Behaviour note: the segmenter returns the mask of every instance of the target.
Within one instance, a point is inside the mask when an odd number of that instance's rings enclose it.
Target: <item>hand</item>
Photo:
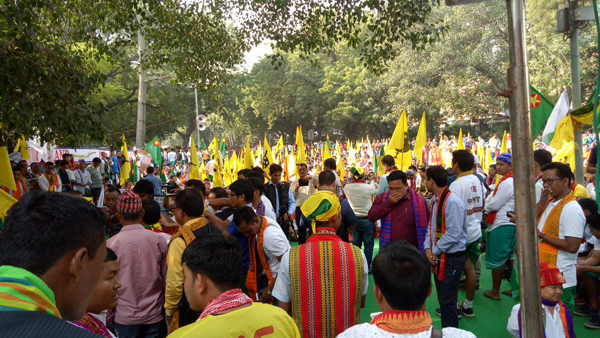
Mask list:
[[[394,191],[389,194],[389,198],[388,199],[390,203],[395,204],[399,202],[397,201],[400,201],[402,197],[402,195],[400,192]]]
[[[543,240],[543,237],[545,234],[539,231],[539,229],[536,229],[538,239]]]
[[[283,218],[285,220],[289,220],[289,214],[288,213],[284,213]]]
[[[426,249],[425,252],[427,258],[432,266],[435,266],[437,262],[437,257],[432,253],[431,249]]]
[[[539,203],[545,206],[547,202],[551,197],[552,192],[551,188],[544,188],[540,197]]]
[[[294,188],[294,191],[297,192],[298,192],[300,186],[298,185],[300,184],[296,184]]]
[[[576,273],[578,276],[583,273],[586,272],[588,272],[588,266],[583,265],[579,264],[577,264],[576,267]]]
[[[267,291],[271,292],[267,286],[260,291],[261,293],[260,302],[265,303],[271,303],[273,300],[273,296],[267,293]]]
[[[516,218],[514,214],[510,213],[508,214],[510,217],[510,222],[512,223],[516,223]]]
[[[172,317],[170,317],[166,316],[167,326],[168,327],[170,326],[172,319]]]

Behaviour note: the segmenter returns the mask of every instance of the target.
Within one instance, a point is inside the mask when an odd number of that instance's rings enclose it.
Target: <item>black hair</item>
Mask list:
[[[318,179],[319,185],[324,186],[329,186],[335,184],[336,180],[336,175],[331,171],[323,171],[319,174]]]
[[[446,187],[447,185],[448,173],[443,167],[438,165],[439,166],[432,166],[428,168],[426,172],[427,178],[427,179],[431,179],[435,182],[438,187]]]
[[[389,182],[399,180],[401,180],[404,185],[406,185],[408,181],[408,179],[406,173],[402,171],[396,170],[397,171],[392,171],[387,177],[387,181]]]
[[[557,162],[552,162],[542,166],[541,171],[544,172],[548,170],[556,169],[556,173],[560,180],[561,179],[568,179],[569,181],[569,186],[571,183],[572,179],[574,176],[572,171],[569,165],[563,163]]]
[[[203,182],[199,180],[195,179],[191,179],[187,181],[185,185],[187,187],[191,187],[195,190],[202,194],[202,196],[206,196],[206,188]]]
[[[241,282],[243,274],[243,264],[242,251],[241,247],[235,239],[229,238],[219,234],[208,234],[196,238],[191,244],[187,246],[182,256],[182,263],[192,272],[194,276],[199,274],[208,278],[222,292],[237,288]]]
[[[452,164],[457,164],[461,171],[465,172],[468,171],[473,170],[474,164],[475,166],[474,160],[474,156],[467,150],[457,150],[452,153]]]
[[[67,166],[69,165],[69,161],[65,160],[56,161],[59,163],[57,164],[61,166],[63,165],[67,165]]]
[[[264,180],[255,177],[246,178],[252,185],[254,189],[259,191],[261,195],[264,193]]]
[[[494,168],[492,169],[497,170],[496,164],[491,164],[490,163],[489,168]]]
[[[101,244],[105,241],[105,216],[101,210],[85,200],[67,194],[45,193],[33,190],[28,194],[22,197],[8,212],[5,222],[5,228],[0,237],[0,265],[8,265],[24,269],[38,276],[43,275],[66,254],[72,250],[84,247],[87,249],[90,259],[94,259],[96,253]]]
[[[198,191],[190,189],[185,189],[178,192],[175,197],[175,202],[176,206],[180,209],[189,217],[201,217],[204,212],[204,200],[202,195]]]
[[[15,172],[15,171],[19,171],[23,172],[24,170],[25,169],[21,166],[17,164],[17,166],[16,164],[13,168],[12,166],[12,171]]]
[[[382,159],[382,164],[384,164],[390,167],[396,166],[395,165],[395,158],[390,155],[385,155]]]
[[[263,180],[263,183],[265,178],[263,172],[254,170],[252,170],[245,175],[246,179],[253,177],[256,178]]]
[[[237,180],[230,184],[229,189],[229,190],[233,192],[237,195],[239,196],[244,195],[244,198],[245,202],[249,203],[253,201],[254,195],[254,188],[252,184],[247,180],[245,179],[240,179],[242,180]]]
[[[534,158],[534,162],[539,163],[537,164],[541,167],[552,162],[552,154],[548,151],[544,149],[538,149],[533,152]]]
[[[597,203],[593,199],[589,198],[584,198],[577,201],[584,211],[587,210],[591,215],[586,217],[586,222],[590,228],[592,228],[596,230],[600,230],[600,218],[599,209]]]
[[[106,257],[104,261],[104,262],[117,261],[118,258],[116,254],[112,249],[108,248],[107,249]]]
[[[55,166],[54,162],[50,161],[49,161],[44,164],[47,166],[52,165],[50,166]]]
[[[79,197],[80,198],[84,196],[84,194],[80,191],[76,190],[72,190],[67,193],[73,196]]]
[[[146,170],[147,174],[152,174],[154,173],[154,169],[156,169],[152,166],[148,166]]]
[[[121,195],[121,191],[119,189],[112,187],[107,189],[106,194],[110,193],[115,192],[120,196]]]
[[[372,265],[372,270],[374,282],[382,293],[385,299],[392,309],[404,311],[416,311],[421,309],[427,298],[431,287],[431,268],[430,264],[424,255],[413,245],[403,240],[394,240],[385,245],[374,259]]]
[[[142,218],[144,224],[155,224],[159,222],[161,213],[161,209],[159,203],[153,199],[151,200],[146,200],[142,202],[142,207],[144,211],[144,214]]]
[[[331,170],[335,170],[336,168],[336,163],[335,159],[331,158],[327,158],[329,159],[325,159],[323,163],[323,167],[328,169]]]
[[[240,175],[240,174],[244,176],[246,178],[248,177],[246,176],[251,170],[247,168],[245,169],[243,169],[238,172],[238,175]]]
[[[92,162],[95,163],[100,163],[102,162],[100,158],[96,157],[94,158],[93,158]]]
[[[271,164],[269,170],[270,175],[277,174],[275,173],[283,172],[283,168],[280,165],[276,164]]]
[[[252,171],[262,173],[260,174],[264,173],[264,170],[260,167],[254,167],[250,170]]]
[[[71,154],[67,153],[66,153],[62,154],[63,161],[67,156],[71,156]]]
[[[141,194],[154,195],[154,188],[153,183],[146,179],[142,179],[137,182],[134,186],[132,190],[133,192],[137,194]]]
[[[236,210],[234,213],[233,218],[233,222],[237,225],[235,226],[239,227],[243,221],[247,224],[251,223],[257,216],[257,215],[252,208],[248,206],[245,206]]]
[[[221,187],[216,187],[212,189],[209,192],[215,195],[215,198],[228,198],[229,196],[229,195],[225,189]]]
[[[307,164],[305,163],[300,163],[296,165],[299,166],[303,166],[308,169]]]

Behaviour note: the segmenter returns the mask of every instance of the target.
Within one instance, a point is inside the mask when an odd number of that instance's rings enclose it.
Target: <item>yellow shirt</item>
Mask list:
[[[178,309],[183,292],[183,283],[184,281],[183,268],[181,264],[182,255],[186,247],[185,241],[180,237],[170,242],[167,254],[167,272],[166,276],[165,307],[167,317],[172,317],[174,312]],[[201,218],[195,218],[185,223],[183,226],[188,226],[198,221]]]
[[[261,337],[294,338],[300,338],[300,334],[296,325],[290,316],[280,308],[268,304],[258,303],[254,302],[249,306],[222,315],[208,316],[200,321],[186,326],[173,332],[169,337],[172,338],[189,338],[194,337],[213,338],[236,338],[240,337],[247,338]]]

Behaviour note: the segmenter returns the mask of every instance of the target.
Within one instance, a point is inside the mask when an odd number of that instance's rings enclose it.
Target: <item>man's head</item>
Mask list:
[[[306,164],[304,163],[302,163],[297,165],[298,177],[302,178],[308,175],[308,168]]]
[[[552,162],[552,154],[548,151],[544,149],[538,149],[533,152],[534,156],[534,169],[537,176],[541,173],[541,169],[543,166]]]
[[[473,142],[469,141],[465,143],[465,148],[464,150],[469,152],[469,154],[472,150],[473,146]]]
[[[27,160],[22,160],[18,162],[18,165],[25,169],[29,168],[28,167],[28,165]]]
[[[198,191],[203,197],[206,196],[206,190],[205,186],[202,181],[195,179],[191,179],[187,181],[185,185],[185,189],[192,189]]]
[[[40,167],[38,163],[34,162],[33,162],[30,167],[31,168],[31,172],[35,174],[39,173],[40,171]]]
[[[71,154],[67,153],[66,153],[62,154],[63,161],[64,160],[68,162],[71,160]]]
[[[350,168],[350,172],[352,176],[352,180],[357,181],[363,180],[365,175],[365,172],[363,168],[355,166],[355,167]]]
[[[336,178],[335,174],[331,171],[322,171],[319,175],[318,177],[319,187],[320,190],[335,190],[336,186]]]
[[[382,159],[382,164],[385,170],[387,171],[391,169],[391,168],[395,166],[395,162],[394,158],[390,155],[385,155]]]
[[[254,198],[254,188],[250,182],[246,180],[237,180],[229,186],[230,194],[229,194],[231,202],[232,207],[237,208],[241,208],[252,202]]]
[[[251,183],[254,189],[254,197],[253,201],[257,201],[261,200],[261,197],[264,192],[264,185],[263,180],[260,179],[255,177],[251,177],[246,180]]]
[[[498,174],[503,176],[507,174],[512,171],[512,158],[511,154],[507,153],[501,153],[496,160],[496,169]]]
[[[549,268],[548,263],[543,261],[540,266],[541,294],[542,298],[552,302],[558,302],[562,296],[563,292],[563,286],[566,282],[564,278],[559,269],[555,268]]]
[[[224,188],[220,187],[217,187],[210,190],[208,198],[210,199],[221,198],[229,198],[229,194]]]
[[[101,155],[102,159],[106,159],[107,157],[107,153],[105,152],[101,152]]]
[[[96,287],[100,278],[101,266],[106,254],[105,227],[104,229],[105,215],[88,201],[65,194],[32,192],[22,197],[9,211],[5,223],[5,228],[0,239],[0,265],[9,265],[29,271],[42,279],[54,293],[57,307],[63,319],[72,321],[81,319]]]
[[[77,166],[80,171],[84,171],[86,167],[86,163],[84,159],[80,159],[77,165]]]
[[[496,164],[490,164],[488,170],[488,176],[493,177],[495,177],[497,175],[497,171]]]
[[[148,166],[150,167],[147,167],[146,171],[148,175],[153,175],[155,170],[156,169],[152,166]]]
[[[118,289],[122,286],[117,277],[119,270],[119,265],[117,261],[117,257],[114,251],[108,248],[107,248],[106,257],[101,267],[101,275],[100,280],[94,292],[86,311],[95,314],[99,314],[103,311],[113,309],[116,307],[118,300]]]
[[[98,168],[101,164],[102,160],[100,158],[96,157],[92,159],[92,165],[94,168]]]
[[[324,170],[326,170],[335,171],[337,167],[336,162],[333,158],[328,158],[330,159],[325,159],[325,161],[323,163]]]
[[[316,232],[316,228],[328,227],[337,230],[339,227],[342,221],[340,200],[333,192],[325,190],[320,190],[309,197],[303,204],[301,208],[302,213],[311,224],[314,233]]]
[[[373,279],[375,284],[373,290],[376,302],[382,311],[388,311],[392,310],[401,311],[416,311],[424,308],[426,299],[431,293],[431,265],[423,254],[413,245],[403,240],[394,240],[385,245],[373,261],[372,266]]]
[[[281,180],[283,169],[280,165],[275,164],[271,164],[269,170],[271,181],[273,184],[277,184],[282,181]]]
[[[542,181],[544,185],[544,188],[549,188],[551,195],[554,199],[561,198],[569,193],[571,186],[571,181],[573,174],[569,165],[557,162],[552,162],[545,165],[541,168],[542,172]]]
[[[12,168],[13,177],[15,181],[19,181],[23,178],[23,174],[24,170],[23,169],[20,165],[17,165],[13,167]]]
[[[61,172],[65,172],[69,167],[69,161],[65,160],[62,160],[58,162],[58,167]]]
[[[144,214],[142,218],[143,224],[148,225],[152,225],[156,224],[160,221],[161,211],[160,204],[154,200],[148,200],[142,202],[142,207],[144,211]]]
[[[243,169],[239,171],[237,175],[238,175],[238,179],[246,179],[247,177],[246,175],[252,170],[245,168],[247,169]]]
[[[54,162],[49,161],[45,163],[45,172],[50,172],[48,173],[54,172],[55,168]]]
[[[260,230],[262,223],[262,218],[257,215],[251,207],[245,206],[235,211],[233,220],[237,227],[239,232],[248,237],[256,236]]]
[[[191,309],[198,312],[202,312],[208,304],[212,300],[224,292],[237,288],[241,282],[243,273],[243,264],[242,249],[236,240],[217,234],[208,234],[197,238],[191,244],[187,246],[183,254],[182,259],[184,274],[184,289],[186,297],[190,304]]]
[[[154,188],[153,184],[149,180],[143,179],[138,181],[135,185],[132,190],[134,192],[139,196],[142,201],[146,200],[150,200],[154,198]]]
[[[142,219],[144,215],[144,211],[142,207],[142,201],[140,197],[133,191],[126,191],[119,196],[117,204],[117,211],[116,216],[122,226],[133,224],[140,224]]]
[[[459,174],[472,170],[475,164],[474,161],[474,157],[469,150],[457,150],[452,153],[453,156],[452,161],[452,169],[454,173]]]
[[[408,177],[404,172],[400,171],[393,171],[387,176],[387,180],[390,192],[399,191],[402,195],[406,197],[408,185],[407,187]]]
[[[437,188],[442,188],[447,186],[448,172],[441,166],[432,166],[426,169],[426,179],[425,183],[428,191],[433,192]]]
[[[119,197],[121,194],[120,190],[116,188],[112,187],[106,191],[104,198],[104,203],[105,205],[108,209],[116,211]]]
[[[204,199],[202,195],[195,190],[189,189],[184,189],[176,194],[175,199],[175,203],[176,207],[174,215],[175,215],[175,219],[178,224],[183,225],[190,220],[193,219],[202,217],[204,213]]]

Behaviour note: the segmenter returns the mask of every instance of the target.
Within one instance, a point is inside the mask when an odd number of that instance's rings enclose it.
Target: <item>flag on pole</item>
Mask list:
[[[15,191],[17,190],[16,185],[12,171],[12,169],[9,158],[8,150],[6,145],[0,147],[0,185],[9,189],[10,190]],[[51,175],[52,178],[54,175]]]
[[[328,159],[332,158],[332,156],[330,152],[329,143],[329,141],[328,141],[324,144],[323,149],[323,153],[322,160],[324,161]]]
[[[507,136],[507,132],[505,130],[503,136],[500,150],[500,154],[504,153],[508,153],[507,144],[507,139],[506,141]]]
[[[262,168],[268,173],[270,165],[275,163],[273,157],[272,151],[268,143],[268,141],[265,134],[264,141],[264,148],[262,158],[261,156],[262,162]]]
[[[7,193],[3,190],[0,189],[0,231],[4,229],[4,221],[8,211],[16,202],[17,204],[17,200],[8,193]]]
[[[300,125],[297,129],[296,134],[296,165],[299,164],[307,164],[306,156],[306,150],[303,138],[301,126]]]
[[[547,144],[550,143],[554,135],[557,126],[564,117],[568,115],[569,109],[569,102],[568,95],[566,90],[564,90],[553,110],[548,120],[543,132],[542,137],[542,141]]]
[[[532,138],[535,140],[543,128],[551,114],[555,106],[532,86],[530,86],[530,99],[531,121]]]
[[[389,143],[386,150],[386,155],[390,155],[395,158],[396,165],[400,170],[404,171],[408,169],[412,162],[412,158],[408,136],[408,130],[406,112],[404,109]]]
[[[162,156],[160,147],[160,143],[157,136],[155,136],[152,140],[145,145],[145,149],[149,154],[152,158],[154,163],[158,168],[162,168]]]
[[[121,165],[120,182],[124,183],[125,182],[130,178],[131,172],[131,164],[129,158],[128,150],[125,138],[123,133],[122,139],[123,143],[121,151]]]
[[[424,111],[422,116],[421,123],[420,122],[418,133],[415,142],[414,148],[414,152],[418,160],[418,165],[423,164],[423,148],[427,145],[426,124],[426,116]],[[368,136],[367,139],[368,141]]]
[[[377,175],[381,177],[382,176],[385,174],[385,168],[384,168],[382,163],[382,159],[386,154],[385,148],[385,144],[383,143],[381,144],[381,148],[379,154],[379,155],[377,158],[377,165],[375,170],[374,171]]]
[[[461,127],[459,133],[458,137],[456,150],[464,150],[463,137],[462,129]]]
[[[17,145],[14,150],[14,152],[18,152],[21,155],[22,159],[28,161],[30,158],[30,156],[27,144],[25,139],[23,135],[22,135],[20,139],[18,141]]]
[[[200,163],[198,156],[195,142],[193,137],[191,137],[191,153],[189,167],[189,179],[192,180],[190,179],[201,180],[200,167],[199,165]]]
[[[249,144],[248,137],[246,140],[246,143],[244,155],[244,169],[251,169],[253,166],[254,162],[254,158],[250,147]]]
[[[211,143],[212,148],[211,151],[213,152],[214,160],[213,187],[224,187],[223,182],[223,162],[222,162],[218,144],[216,136]]]

